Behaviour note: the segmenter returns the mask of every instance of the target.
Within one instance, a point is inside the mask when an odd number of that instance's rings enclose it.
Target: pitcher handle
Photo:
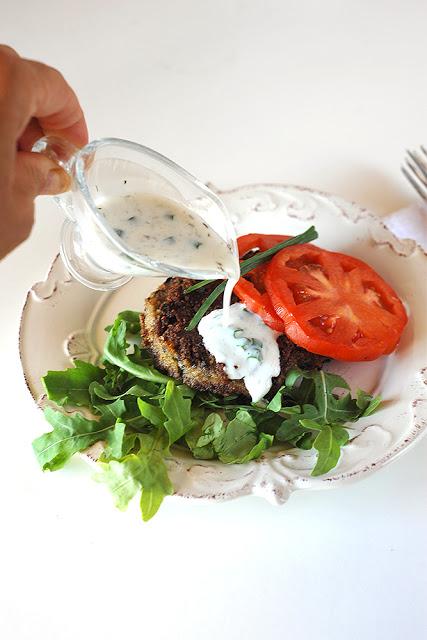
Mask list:
[[[40,153],[46,156],[58,165],[70,176],[72,185],[73,179],[73,170],[78,149],[71,143],[65,139],[53,136],[46,136],[36,141],[32,148],[32,152]],[[75,222],[75,217],[73,213],[73,207],[71,190],[67,192],[54,196],[54,200],[63,211],[68,219]]]

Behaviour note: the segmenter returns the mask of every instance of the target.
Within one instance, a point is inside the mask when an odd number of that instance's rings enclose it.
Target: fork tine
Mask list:
[[[422,187],[417,180],[415,180],[406,168],[407,167],[402,166],[401,169],[403,173],[407,179],[423,200],[424,199],[427,203],[427,190]]]
[[[423,160],[418,156],[416,152],[412,152],[407,150],[408,155],[416,166],[414,168],[407,159],[407,163],[414,172],[418,175],[419,179],[425,183],[427,182],[427,167]],[[421,174],[417,172],[421,172]]]
[[[427,186],[427,177],[421,171],[418,165],[414,165],[407,157],[406,160],[406,164],[410,171],[415,177],[423,186]]]
[[[422,151],[426,157],[427,159],[427,151],[426,149],[422,144],[421,147],[420,147]]]

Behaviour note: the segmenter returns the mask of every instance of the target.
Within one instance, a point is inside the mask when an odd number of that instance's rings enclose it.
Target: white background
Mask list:
[[[168,499],[153,521],[145,525],[139,520],[136,504],[126,515],[115,510],[105,488],[92,482],[85,464],[77,461],[61,472],[42,475],[33,458],[30,443],[46,427],[22,384],[16,345],[20,309],[28,286],[43,277],[57,249],[62,215],[46,197],[37,202],[37,222],[31,238],[0,265],[1,523],[0,530],[0,636],[14,640],[69,640],[78,638],[223,639],[245,638],[414,639],[424,637],[427,588],[427,439],[386,469],[359,484],[328,492],[297,493],[280,509],[253,497],[216,505]],[[154,0],[116,1],[0,0],[0,40],[15,47],[22,55],[37,58],[58,67],[74,87],[86,111],[91,137],[114,136],[135,140],[161,151],[201,178],[223,188],[261,181],[295,183],[335,192],[384,214],[407,204],[415,197],[398,172],[404,149],[427,141],[427,66],[426,43],[427,6],[424,0],[311,0]]]

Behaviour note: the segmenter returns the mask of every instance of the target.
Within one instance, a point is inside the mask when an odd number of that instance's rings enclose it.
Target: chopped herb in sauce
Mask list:
[[[122,229],[116,228],[115,227],[114,232],[120,237],[122,237],[124,233],[124,231]]]
[[[133,252],[186,269],[190,272],[205,271],[224,274],[232,273],[238,266],[237,259],[229,249],[223,239],[219,236],[190,209],[181,204],[162,196],[145,193],[127,193],[97,202],[104,208],[102,212],[111,228],[116,230],[118,237],[122,235]],[[121,178],[121,184],[129,182]],[[216,261],[222,266],[216,267]]]

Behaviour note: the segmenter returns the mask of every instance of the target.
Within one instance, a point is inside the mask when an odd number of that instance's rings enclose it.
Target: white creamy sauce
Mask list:
[[[278,334],[265,325],[259,316],[247,310],[244,304],[236,303],[230,306],[228,310],[228,321],[224,322],[224,309],[215,310],[203,317],[198,326],[198,330],[203,339],[205,347],[214,357],[218,363],[223,363],[225,372],[230,379],[243,379],[246,387],[254,403],[266,395],[272,386],[272,378],[278,376],[280,372],[280,355],[277,343]]]
[[[121,240],[131,251],[154,260],[195,273],[198,269],[201,273],[208,271],[224,276],[238,277],[238,261],[233,251],[233,247],[223,239],[200,217],[185,206],[166,197],[150,194],[136,193],[123,196],[105,198],[95,203],[98,209]]]

